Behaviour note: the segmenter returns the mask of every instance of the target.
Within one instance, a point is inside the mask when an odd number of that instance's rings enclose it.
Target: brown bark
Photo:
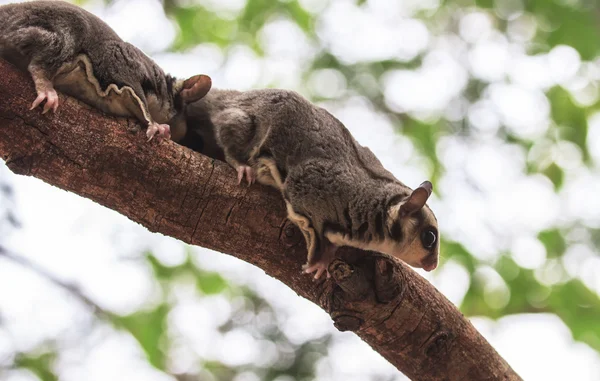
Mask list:
[[[520,380],[518,376],[460,312],[429,283],[406,265],[387,256],[346,248],[342,249],[332,271],[333,279],[316,284],[300,272],[305,259],[306,250],[302,234],[287,220],[283,202],[276,191],[260,186],[237,186],[234,172],[228,165],[194,152],[170,141],[146,141],[144,133],[135,121],[107,116],[70,98],[61,95],[58,113],[42,115],[40,109],[29,111],[29,106],[35,97],[32,82],[28,77],[0,59],[0,154],[12,171],[18,174],[37,177],[48,183],[88,198],[123,214],[153,231],[174,237],[184,242],[227,253],[259,267],[329,313],[338,330],[352,330],[412,380]]]

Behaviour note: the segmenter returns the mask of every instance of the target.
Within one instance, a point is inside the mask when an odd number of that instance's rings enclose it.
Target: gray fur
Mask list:
[[[324,109],[314,105],[293,91],[269,89],[244,92],[213,89],[205,98],[188,106],[187,115],[208,121],[204,129],[214,132],[217,143],[224,149],[226,159],[234,166],[239,164],[253,166],[259,173],[260,182],[260,163],[265,160],[274,162],[283,183],[281,189],[284,198],[292,207],[295,212],[307,218],[316,236],[314,259],[309,257],[309,264],[319,260],[322,253],[327,250],[327,233],[338,232],[354,240],[365,242],[383,241],[390,238],[389,224],[386,220],[390,208],[407,199],[413,191],[387,171],[369,149],[358,144],[342,123]],[[430,210],[426,206],[414,215],[417,224],[421,224]],[[274,185],[272,181],[263,179],[263,183]],[[434,255],[437,262],[437,247]]]
[[[77,58],[82,55],[88,58],[93,69],[93,75],[103,91],[111,85],[131,88],[140,100],[139,107],[146,110],[136,110],[123,106],[125,116],[135,116],[144,122],[151,122],[144,112],[160,123],[165,123],[183,112],[184,103],[178,96],[181,86],[138,48],[124,41],[104,22],[92,14],[74,5],[60,1],[34,1],[0,6],[0,55],[23,70],[31,70],[32,65],[37,68],[41,75],[56,84],[60,76],[73,69],[69,64],[76,62]],[[83,87],[90,84],[72,83],[86,81],[86,78],[69,79],[56,88],[106,111],[114,113],[111,101],[101,100],[99,95],[85,95]]]

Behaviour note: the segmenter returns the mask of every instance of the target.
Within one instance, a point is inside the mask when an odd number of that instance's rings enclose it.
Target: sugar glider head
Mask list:
[[[212,84],[211,78],[206,75],[195,75],[185,80],[177,79],[167,75],[161,92],[151,88],[144,88],[149,110],[153,120],[159,123],[168,123],[171,127],[171,132],[173,140],[178,141],[185,133],[185,108],[187,104],[194,102],[202,98],[208,93],[211,88]],[[156,95],[156,92],[166,94],[165,98]]]
[[[426,204],[432,190],[432,184],[426,180],[408,195],[398,196],[392,198],[388,206],[384,240],[383,245],[386,253],[401,259],[410,265],[430,271],[436,268],[438,264],[439,248],[439,235],[436,217]]]

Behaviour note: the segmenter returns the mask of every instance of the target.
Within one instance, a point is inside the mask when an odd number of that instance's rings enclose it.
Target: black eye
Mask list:
[[[425,248],[430,249],[433,247],[437,240],[437,233],[436,231],[431,229],[426,229],[428,230],[424,230],[421,234],[421,239],[422,243]]]

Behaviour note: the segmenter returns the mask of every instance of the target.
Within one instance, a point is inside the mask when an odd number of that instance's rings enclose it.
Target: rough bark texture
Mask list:
[[[61,95],[58,113],[42,115],[40,109],[28,111],[35,96],[31,79],[0,59],[0,154],[12,171],[18,174],[37,177],[48,183],[88,198],[117,211],[153,231],[174,237],[182,241],[226,253],[258,266],[328,312],[340,331],[352,330],[412,380],[520,380],[518,376],[456,308],[429,283],[406,265],[386,256],[347,248],[340,251],[341,260],[334,261],[331,280],[315,284],[299,271],[307,256],[303,236],[286,218],[284,204],[276,191],[260,186],[237,186],[234,172],[229,166],[169,141],[154,141],[147,143],[141,128],[136,122],[107,116],[70,98]]]

